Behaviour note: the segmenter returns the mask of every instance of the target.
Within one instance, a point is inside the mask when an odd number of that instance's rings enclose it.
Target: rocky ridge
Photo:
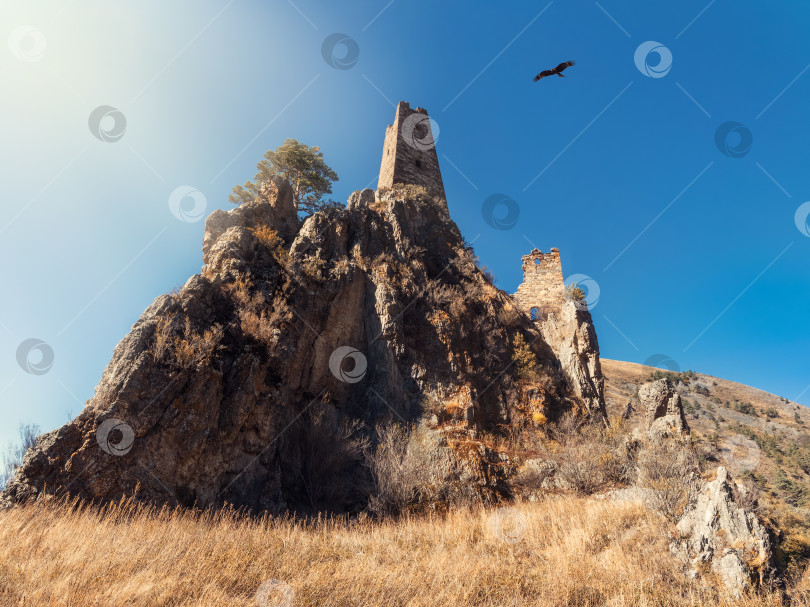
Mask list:
[[[354,192],[345,209],[333,208],[315,214],[299,225],[289,184],[278,181],[264,184],[259,199],[229,211],[215,211],[206,219],[202,272],[191,277],[178,293],[157,297],[116,348],[93,397],[74,421],[40,437],[2,497],[8,504],[48,495],[76,495],[100,502],[130,495],[151,503],[205,507],[230,503],[253,510],[352,511],[365,506],[370,479],[361,454],[376,443],[379,428],[399,422],[429,434],[432,458],[444,462],[445,481],[475,493],[485,501],[508,497],[515,464],[484,438],[526,428],[572,409],[586,415],[599,405],[600,392],[570,365],[596,341],[592,327],[582,330],[579,316],[567,317],[556,341],[568,341],[563,358],[557,356],[533,322],[477,268],[476,258],[447,213],[420,188],[405,185],[379,192]],[[528,344],[518,354],[515,343]]]

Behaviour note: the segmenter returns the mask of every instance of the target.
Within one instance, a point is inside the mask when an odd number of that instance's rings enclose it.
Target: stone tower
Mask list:
[[[446,198],[435,146],[435,141],[427,111],[420,107],[412,110],[408,102],[400,101],[397,107],[394,123],[386,128],[383,152],[378,184],[378,188],[391,187],[395,184],[412,184],[424,187],[447,212]]]
[[[545,254],[536,248],[522,258],[524,280],[513,297],[517,307],[530,317],[560,362],[562,372],[570,380],[574,393],[581,399],[586,411],[597,418],[607,419],[604,395],[604,378],[602,374],[597,336],[587,304],[566,296],[559,251],[556,247]]]
[[[559,309],[565,300],[564,292],[565,288],[561,266],[560,254],[558,248],[551,248],[550,252],[546,254],[537,249],[533,249],[531,253],[522,257],[524,280],[513,297],[520,308],[534,320],[544,320],[551,313]]]

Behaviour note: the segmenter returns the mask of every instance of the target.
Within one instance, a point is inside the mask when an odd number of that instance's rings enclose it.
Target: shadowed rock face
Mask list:
[[[289,184],[281,181],[265,184],[260,199],[227,212],[215,211],[207,220],[203,248],[204,267],[177,293],[158,297],[117,346],[94,394],[76,420],[39,438],[2,497],[8,504],[48,494],[71,494],[104,502],[132,494],[147,502],[205,506],[229,503],[255,510],[349,511],[365,506],[367,473],[357,446],[364,438],[373,445],[377,425],[403,421],[420,425],[430,434],[438,456],[449,460],[448,476],[472,487],[485,499],[509,494],[510,466],[478,440],[485,433],[496,434],[531,425],[533,412],[552,419],[568,408],[583,410],[582,401],[537,329],[506,294],[491,285],[477,267],[473,254],[444,210],[416,188],[397,188],[375,197],[371,190],[353,194],[348,209],[333,209],[311,216],[299,227]],[[515,371],[513,345],[518,334],[531,346],[541,381],[519,379]]]

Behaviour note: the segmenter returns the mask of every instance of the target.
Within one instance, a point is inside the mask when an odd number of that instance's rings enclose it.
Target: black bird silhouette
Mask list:
[[[575,65],[575,61],[571,60],[566,62],[561,63],[554,68],[549,70],[545,70],[536,75],[534,79],[535,82],[545,77],[555,75],[555,74],[560,77],[566,77],[562,73],[565,69],[571,66]]]

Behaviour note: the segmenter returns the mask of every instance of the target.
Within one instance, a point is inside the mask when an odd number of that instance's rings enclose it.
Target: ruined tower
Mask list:
[[[446,198],[435,146],[434,134],[427,111],[420,107],[412,110],[408,102],[400,101],[397,107],[394,123],[386,128],[383,152],[378,184],[378,189],[385,187],[391,188],[396,184],[409,184],[423,186],[447,212]]]
[[[558,248],[551,248],[550,252],[546,254],[537,249],[533,249],[531,253],[522,257],[522,264],[524,276],[523,282],[513,296],[519,307],[534,320],[542,320],[561,306],[565,300],[565,289],[559,252]]]
[[[607,419],[604,395],[604,378],[602,374],[597,336],[587,303],[566,295],[566,289],[562,272],[559,250],[551,247],[550,252],[545,254],[536,248],[521,258],[524,278],[513,298],[519,308],[531,318],[560,362],[562,372],[570,381],[575,394],[581,399],[586,411],[597,418]]]

